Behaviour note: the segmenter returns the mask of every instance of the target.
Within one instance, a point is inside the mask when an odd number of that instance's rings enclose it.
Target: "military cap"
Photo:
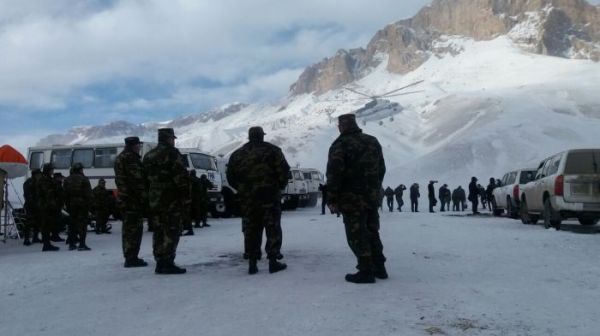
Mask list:
[[[158,129],[158,137],[161,138],[177,138],[175,135],[173,128],[160,128],[162,129]]]
[[[98,184],[103,183],[103,184],[106,183],[105,179],[104,178],[100,178],[98,182]]]
[[[356,121],[356,116],[353,114],[343,114],[338,117],[338,122],[340,125],[351,126],[357,126]]]
[[[125,144],[131,146],[135,145],[140,144],[142,143],[139,138],[140,137],[133,136],[132,137],[128,137],[124,139]]]
[[[74,171],[83,170],[84,167],[83,166],[81,163],[78,162],[73,164],[72,169]]]
[[[262,128],[263,127],[256,126],[249,128],[248,134],[249,138],[260,137],[264,136],[265,134]]]

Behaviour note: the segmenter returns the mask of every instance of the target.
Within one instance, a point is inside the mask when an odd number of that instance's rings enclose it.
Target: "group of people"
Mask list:
[[[65,178],[61,173],[54,173],[54,166],[50,163],[46,163],[41,169],[33,169],[31,177],[26,180],[23,186],[25,202],[24,206],[26,215],[23,231],[24,245],[28,246],[34,243],[42,243],[42,251],[56,251],[60,249],[51,243],[65,241],[59,234],[66,228],[68,232],[66,242],[71,250],[90,250],[86,243],[88,220],[88,213],[93,210],[97,219],[95,229],[98,234],[111,232],[107,224],[110,206],[110,197],[104,188],[104,181],[100,181],[98,186],[92,189],[88,179],[83,175],[83,166],[79,163],[74,164],[70,170],[70,175]],[[69,215],[66,221],[63,213],[65,208]]]
[[[41,170],[35,169],[23,185],[26,217],[23,232],[25,246],[35,243],[43,243],[42,251],[56,251],[60,249],[51,243],[65,241],[60,234],[65,228],[68,232],[66,242],[71,250],[91,250],[85,242],[91,213],[95,219],[94,229],[97,234],[110,233],[109,216],[116,211],[123,217],[122,243],[125,268],[147,266],[147,262],[138,257],[143,231],[143,219],[148,218],[149,229],[153,232],[153,251],[156,262],[156,274],[181,274],[187,270],[174,265],[175,253],[180,235],[193,235],[192,221],[196,228],[207,226],[208,192],[213,186],[206,176],[197,177],[195,170],[187,171],[181,154],[175,147],[175,135],[173,129],[167,128],[158,130],[158,145],[142,158],[140,154],[142,143],[138,137],[125,138],[125,147],[115,160],[115,180],[117,188],[116,202],[107,189],[105,180],[101,178],[92,190],[89,178],[84,175],[82,163],[74,163],[67,178],[55,172],[52,162],[44,164]],[[63,209],[68,215],[64,216]]]
[[[492,193],[498,184],[497,180],[490,178],[490,182],[486,189],[477,183],[477,178],[472,176],[468,191],[468,198],[466,190],[459,186],[451,191],[447,184],[443,184],[438,190],[436,199],[435,184],[439,182],[434,180],[429,182],[428,187],[429,212],[434,214],[438,201],[440,204],[440,212],[452,211],[457,212],[463,212],[468,208],[467,200],[472,203],[471,208],[474,214],[479,214],[478,208],[480,203],[484,209],[488,208],[493,212],[493,197]],[[405,185],[401,184],[393,190],[389,185],[386,189],[380,188],[380,198],[379,207],[383,209],[383,204],[384,198],[390,212],[394,212],[394,197],[396,202],[397,209],[400,213],[404,204],[403,197],[404,190],[407,189]],[[420,195],[419,183],[413,183],[410,188],[409,193],[412,212],[419,212],[418,208]]]

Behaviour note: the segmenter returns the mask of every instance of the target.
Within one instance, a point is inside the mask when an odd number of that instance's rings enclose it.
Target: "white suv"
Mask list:
[[[547,229],[552,226],[559,230],[562,219],[577,218],[582,225],[595,225],[600,217],[600,149],[579,149],[577,150],[570,150],[557,154],[542,161],[539,166],[534,181],[530,182],[521,188],[521,220],[527,224],[535,224],[541,216]]]
[[[536,169],[533,168],[529,169],[522,169],[506,173],[503,177],[500,185],[493,190],[493,195],[495,202],[494,214],[498,216],[502,214],[502,212],[506,211],[507,216],[511,218],[519,218],[520,201],[519,203],[520,195],[520,191],[521,187],[534,179],[536,174]]]

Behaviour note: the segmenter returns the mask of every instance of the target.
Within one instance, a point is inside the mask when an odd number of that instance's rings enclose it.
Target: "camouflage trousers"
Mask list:
[[[244,250],[246,255],[251,259],[261,259],[262,254],[261,252],[263,228],[266,234],[266,239],[265,250],[268,259],[276,259],[280,254],[282,243],[281,214],[280,207],[271,205],[267,206],[258,206],[250,207],[245,211],[245,215],[242,219],[242,229],[244,236]]]
[[[137,211],[125,211],[122,228],[122,247],[124,258],[127,260],[137,259],[141,244],[143,232],[143,221],[142,214]]]
[[[377,209],[371,209],[359,206],[349,206],[341,208],[347,239],[349,246],[357,259],[357,268],[361,271],[371,271],[377,267],[383,266],[386,260],[383,254],[383,247],[379,233],[379,215]]]
[[[32,230],[33,232],[34,238],[38,238],[37,236],[39,231],[40,231],[38,215],[34,209],[29,209],[27,210],[26,211],[26,215],[23,230],[23,235],[24,239],[29,239],[31,235]]]
[[[170,213],[160,213],[155,216],[156,220],[154,227],[153,238],[153,252],[156,262],[160,262],[173,263],[176,256],[176,251],[182,230],[182,214],[179,212],[172,212]]]
[[[79,243],[85,245],[85,241],[87,233],[88,220],[89,220],[88,214],[88,210],[83,208],[72,208],[68,209],[70,220],[69,235],[70,241],[79,241]]]

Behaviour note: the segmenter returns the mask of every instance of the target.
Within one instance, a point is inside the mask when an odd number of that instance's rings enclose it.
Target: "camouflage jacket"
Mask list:
[[[126,149],[117,156],[114,164],[115,176],[115,180],[117,188],[118,201],[119,207],[133,211],[144,211],[147,205],[147,189],[145,173],[140,155],[131,150]]]
[[[200,202],[204,202],[208,201],[208,190],[213,188],[215,186],[208,179],[204,180],[200,178],[196,177],[192,177],[191,180],[192,198],[192,202],[195,203]]]
[[[37,204],[35,186],[36,180],[35,182],[34,177],[30,177],[24,182],[23,187],[23,191],[24,201],[25,199],[24,207],[26,211],[31,212],[36,210],[36,202]]]
[[[378,208],[381,188],[386,169],[381,146],[375,137],[362,133],[361,129],[357,128],[343,133],[334,141],[329,150],[327,169],[328,202],[343,207],[349,207],[361,205],[372,208]]]
[[[34,184],[35,188],[36,210],[37,210],[43,213],[53,213],[60,209],[57,201],[58,195],[55,184],[52,177],[46,175],[42,175],[38,181]]]
[[[189,182],[189,175],[184,165],[183,157],[179,151],[174,147],[164,143],[160,143],[143,157],[143,164],[147,178],[149,209],[154,213],[161,213],[175,211],[182,211],[184,206],[189,200],[190,191]]]
[[[227,169],[227,177],[228,181],[233,188],[237,189],[241,196],[242,202],[248,203],[265,204],[280,203],[281,191],[287,184],[290,168],[280,148],[267,142],[249,142],[235,151],[230,158]]]
[[[73,173],[65,179],[63,185],[65,197],[65,203],[67,207],[67,211],[71,211],[73,209],[89,209],[92,203],[92,189],[88,178],[82,174]]]
[[[93,204],[95,211],[109,211],[111,206],[111,198],[106,188],[101,186],[97,186],[92,190],[93,198]]]

